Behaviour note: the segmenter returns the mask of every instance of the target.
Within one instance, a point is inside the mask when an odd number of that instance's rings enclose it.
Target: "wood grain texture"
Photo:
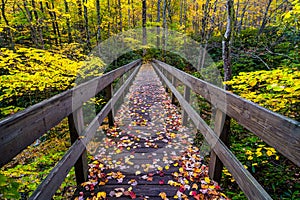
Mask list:
[[[0,154],[5,156],[0,156],[0,167],[7,163],[15,156],[24,149],[31,144],[43,134],[62,121],[66,117],[88,100],[93,97],[116,79],[126,72],[139,64],[141,60],[137,60],[102,76],[89,81],[74,88],[57,95],[49,99],[45,100],[18,113],[5,119],[0,122]]]
[[[206,82],[181,71],[171,66],[156,60],[154,62],[173,75],[184,84],[191,88],[196,93],[202,96],[217,108],[236,120],[241,125],[249,130],[286,157],[300,167],[300,122],[293,120],[271,111],[256,104]]]
[[[244,167],[235,156],[206,123],[198,114],[189,104],[184,98],[168,80],[158,69],[155,64],[153,64],[155,69],[159,75],[175,95],[183,109],[185,110],[197,128],[203,135],[208,143],[223,163],[231,173],[240,187],[248,198],[257,200],[260,199],[273,199],[269,195],[263,188],[249,172]]]

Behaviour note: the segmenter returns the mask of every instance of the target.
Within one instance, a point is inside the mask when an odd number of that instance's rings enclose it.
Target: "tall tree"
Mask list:
[[[90,34],[89,27],[88,9],[86,4],[88,3],[88,0],[83,0],[84,6],[84,17],[85,25],[86,41],[87,49],[90,50],[91,50]]]
[[[158,50],[160,47],[160,23],[161,19],[160,15],[161,11],[161,0],[158,0],[157,3],[157,21],[156,19],[157,25],[157,40],[156,45]]]
[[[146,28],[147,12],[147,7],[146,0],[143,0],[142,3],[142,20],[143,36],[143,46],[144,46],[143,51],[143,55],[144,57],[146,53],[146,49],[145,46],[147,43],[147,33]]]
[[[231,41],[234,23],[234,9],[233,0],[227,0],[227,5],[226,3],[227,9],[227,22],[226,31],[223,38],[222,45],[222,55],[223,59],[224,77],[224,81],[228,81],[230,80],[232,75],[231,64]],[[225,86],[225,90],[229,90],[228,86]]]
[[[1,9],[2,18],[4,19],[6,27],[8,37],[10,38],[10,42],[12,50],[15,50],[15,45],[13,37],[13,31],[10,26],[9,22],[6,16],[6,11],[5,13],[6,7],[5,9],[6,4],[5,0],[2,0]]]
[[[118,11],[119,15],[118,13],[119,17],[119,31],[122,32],[123,31],[123,27],[122,14],[122,9],[121,0],[118,0]]]
[[[269,11],[272,1],[273,0],[268,0],[268,3],[265,11],[264,14],[261,26],[260,27],[258,34],[259,35],[262,33],[268,21],[268,15]]]
[[[52,13],[48,0],[46,3],[47,10],[48,9],[51,20],[52,27],[54,36],[55,44],[58,45],[57,29],[56,26],[54,18],[54,16],[53,11]],[[51,41],[51,36],[50,38],[50,43]]]
[[[100,0],[96,0],[96,4],[97,16],[97,34],[96,41],[97,39],[97,44],[98,46],[101,41],[101,17],[100,4]]]
[[[35,17],[37,28],[37,32],[39,40],[40,47],[43,49],[44,49],[44,42],[43,35],[42,24],[39,18],[36,6],[35,0],[31,0],[32,8],[33,8],[33,12]]]
[[[64,0],[65,7],[65,11],[68,16],[66,18],[66,22],[68,33],[68,43],[72,43],[73,39],[72,40],[72,35],[70,21],[70,17],[69,17],[70,15],[69,4],[67,0]]]
[[[28,4],[27,0],[23,0],[23,4],[25,11],[25,13],[23,10],[23,12],[26,17],[27,21],[29,24],[31,35],[32,40],[36,47],[39,48],[39,45],[37,36],[37,32],[33,22],[32,12],[30,10],[30,6]],[[18,7],[21,9],[23,9],[20,6]]]

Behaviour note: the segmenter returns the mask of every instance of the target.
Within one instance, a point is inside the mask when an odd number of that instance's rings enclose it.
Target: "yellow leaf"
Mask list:
[[[97,194],[97,198],[101,198],[105,199],[106,197],[106,192],[98,192]]]

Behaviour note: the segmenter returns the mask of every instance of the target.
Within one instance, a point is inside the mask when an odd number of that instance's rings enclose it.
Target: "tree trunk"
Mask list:
[[[119,31],[122,32],[123,30],[122,14],[122,12],[121,2],[122,1],[118,0],[118,4],[119,18]]]
[[[133,0],[131,1],[132,13],[132,21],[133,27],[137,27],[136,26],[135,13],[134,2]]]
[[[88,10],[86,5],[85,5],[87,2],[87,0],[83,0],[84,6],[84,15],[85,25],[86,39],[87,49],[90,50],[91,50],[90,34],[89,29],[88,13]]]
[[[130,21],[131,23],[130,17],[131,19],[130,14],[131,13],[130,6],[130,0],[128,0],[128,10],[127,8],[128,14],[128,29],[132,28],[131,27]]]
[[[40,44],[42,49],[44,49],[44,41],[43,37],[42,24],[39,18],[36,6],[35,0],[31,0],[31,4],[32,4],[33,11],[35,18],[37,26],[37,30],[39,39],[39,44]]]
[[[23,5],[25,9],[26,13],[25,13],[27,20],[30,25],[30,29],[31,35],[32,40],[36,47],[39,48],[39,45],[37,36],[37,32],[34,26],[33,25],[32,14],[30,10],[29,9],[28,3],[27,0],[23,0]]]
[[[72,38],[71,28],[70,21],[69,17],[67,17],[66,21],[68,32],[68,43],[72,43],[73,39]],[[64,0],[65,8],[65,10],[66,14],[70,14],[69,9],[69,5],[67,0]]]
[[[268,4],[265,11],[262,23],[259,31],[258,36],[262,33],[267,23],[268,19],[268,14],[270,6],[272,2],[272,0],[269,0],[268,3]]]
[[[183,14],[184,4],[184,0],[181,0],[180,3],[180,26],[184,25],[183,24]]]
[[[231,64],[231,40],[234,22],[234,13],[233,0],[227,0],[227,24],[226,31],[223,38],[222,45],[222,52],[224,72],[224,81],[228,81],[230,80],[232,75]],[[231,89],[227,86],[225,86],[225,89],[227,90]]]
[[[5,12],[5,4],[6,4],[5,0],[2,0],[2,4],[1,9],[2,16],[4,20],[7,27],[7,34],[10,39],[11,48],[14,52],[15,50],[15,45],[13,37],[13,31],[10,27],[9,22],[7,19]]]
[[[108,15],[110,19],[111,17],[111,11],[110,4],[110,0],[107,0],[107,5]],[[110,20],[108,23],[108,39],[110,37],[111,27]]]
[[[237,33],[238,35],[241,31],[245,15],[246,11],[247,11],[247,7],[249,3],[249,0],[246,1],[248,2],[245,2],[242,12],[240,21],[239,22],[237,28]]]
[[[62,44],[60,31],[59,28],[57,20],[56,12],[54,10],[53,14],[54,20],[55,25],[58,38],[59,42],[59,44]],[[52,9],[54,9],[55,8],[54,3],[52,0]]]
[[[160,18],[161,4],[161,0],[158,0],[157,5],[157,21],[156,19],[157,25],[157,40],[156,45],[158,50],[160,47],[160,26],[159,24],[161,20]]]
[[[101,16],[100,0],[96,0],[96,4],[97,16],[97,39],[96,37],[97,41],[97,45],[99,45],[101,42],[101,26],[100,28],[101,24],[101,18],[100,14]]]
[[[49,14],[51,19],[53,31],[55,43],[57,46],[58,44],[57,34],[56,30],[57,32],[56,26],[54,20],[54,16],[52,11],[50,11],[50,9],[49,2],[46,2],[46,6],[49,11]],[[51,36],[50,39],[51,41]]]
[[[143,0],[142,3],[142,19],[143,35],[143,47],[144,45],[143,52],[143,56],[147,55],[146,54],[146,50],[145,46],[147,43],[147,38],[146,25],[147,13],[147,9],[146,0]]]

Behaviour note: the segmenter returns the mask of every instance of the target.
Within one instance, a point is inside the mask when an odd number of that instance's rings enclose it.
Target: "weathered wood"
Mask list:
[[[256,104],[215,86],[172,67],[159,61],[155,60],[154,62],[158,64],[163,68],[171,73],[184,84],[191,88],[195,92],[199,94],[212,103],[212,105],[236,120],[240,124],[255,134],[263,140],[297,165],[300,166],[300,122],[293,120],[271,111]]]
[[[80,155],[84,152],[86,147],[89,142],[94,136],[98,128],[102,123],[105,118],[109,113],[115,103],[120,97],[124,91],[139,69],[139,66],[135,70],[124,84],[115,94],[108,102],[92,121],[86,129],[82,132],[81,137],[76,139],[76,140],[68,151],[46,178],[39,186],[30,198],[30,200],[37,199],[43,200],[46,199],[50,199],[54,194],[65,178],[72,167],[80,157]]]
[[[104,89],[105,93],[105,97],[106,101],[108,101],[112,98],[113,92],[113,87],[111,83],[110,85],[109,85]],[[113,106],[112,108],[107,117],[108,117],[108,120],[109,126],[113,126],[114,124],[114,119]]]
[[[230,150],[226,146],[214,132],[199,115],[189,104],[184,98],[168,80],[158,69],[154,63],[154,67],[157,72],[162,78],[175,95],[182,107],[188,114],[191,119],[194,123],[197,128],[203,135],[208,143],[223,163],[231,173],[237,182],[239,186],[245,194],[249,199],[273,199],[269,195],[263,188],[249,172],[244,167]]]
[[[71,142],[71,144],[74,144],[76,141],[81,135],[84,129],[84,123],[82,107],[80,107],[80,108],[73,112],[68,118],[69,127]],[[88,165],[87,160],[87,153],[85,149],[75,164],[75,172],[77,185],[79,185],[87,180]]]
[[[190,93],[191,91],[189,87],[188,86],[184,86],[184,97],[187,102],[190,102]],[[189,117],[185,110],[183,108],[182,123],[185,127],[186,126],[188,121],[188,117]]]
[[[228,143],[229,135],[230,125],[225,123],[227,121],[225,120],[227,116],[221,110],[217,109],[215,116],[214,129],[214,131],[216,134],[224,144],[228,147]],[[218,182],[222,181],[221,180],[223,167],[223,164],[214,151],[211,151],[209,167],[209,174],[212,179]]]
[[[176,98],[174,94],[172,92],[171,97],[172,104],[176,104]],[[176,89],[176,77],[172,75],[172,84]]]
[[[0,167],[8,163],[11,159],[41,136],[41,135],[55,126],[63,119],[69,115],[75,110],[79,108],[83,103],[87,101],[104,88],[111,83],[118,77],[139,64],[141,60],[137,60],[125,66],[103,75],[76,87],[70,90],[66,91],[51,98],[43,101],[1,121],[0,124],[0,154],[5,156],[0,156]]]

